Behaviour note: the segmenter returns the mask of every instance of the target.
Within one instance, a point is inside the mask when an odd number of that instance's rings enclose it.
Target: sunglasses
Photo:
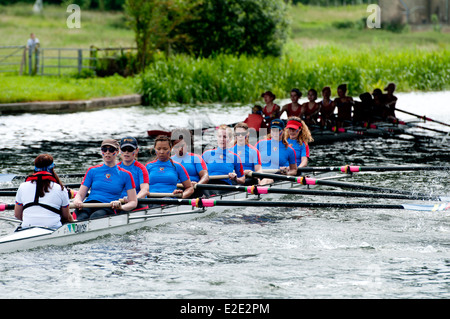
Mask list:
[[[136,149],[130,146],[124,146],[126,147],[122,147],[121,150],[123,152],[134,152],[135,150]]]
[[[103,146],[102,148],[101,146],[101,150],[104,154],[105,153],[109,151],[111,153],[113,153],[117,151],[117,149],[111,146]]]
[[[236,136],[246,136],[247,134],[247,132],[238,132],[240,133],[235,133]]]

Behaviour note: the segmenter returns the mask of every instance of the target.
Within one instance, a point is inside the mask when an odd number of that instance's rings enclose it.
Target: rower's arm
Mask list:
[[[198,184],[207,184],[209,181],[209,174],[207,170],[203,170],[199,172],[200,180],[199,179]]]
[[[14,214],[15,216],[18,220],[22,220],[23,216],[23,206],[16,203],[14,209]]]
[[[128,202],[125,204],[121,205],[121,209],[125,211],[129,211],[134,209],[135,208],[136,208],[138,200],[137,201],[137,196],[135,188],[134,188],[127,190],[127,194]]]
[[[302,157],[301,160],[301,162],[299,166],[297,167],[307,167],[308,163],[308,157],[304,156],[306,157]]]
[[[138,194],[137,195],[138,200],[140,198],[145,198],[147,195],[149,191],[149,184],[147,183],[143,183],[141,184],[140,185],[140,190]]]
[[[76,208],[81,208],[83,200],[84,200],[86,196],[89,189],[87,186],[83,185],[81,185],[75,197],[73,202]]]
[[[64,223],[69,222],[73,222],[75,221],[71,213],[70,212],[69,206],[65,207],[62,207],[61,210],[62,215],[61,220]]]
[[[287,175],[292,176],[296,176],[297,174],[297,165],[295,164],[290,164],[289,167],[289,172],[288,170]]]
[[[182,197],[184,199],[188,198],[193,194],[194,190],[194,189],[190,180],[190,178],[182,183],[184,188],[184,189]]]

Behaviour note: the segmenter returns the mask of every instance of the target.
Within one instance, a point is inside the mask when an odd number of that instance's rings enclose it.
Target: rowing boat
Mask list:
[[[332,167],[298,168],[299,172],[311,173],[321,175],[320,179],[306,177],[278,175],[267,173],[258,173],[252,172],[251,176],[276,180],[268,187],[261,187],[223,186],[216,189],[226,188],[227,192],[206,200],[162,199],[146,199],[141,202],[162,205],[152,208],[140,210],[84,221],[79,221],[65,224],[56,230],[40,227],[35,227],[17,230],[12,234],[0,237],[0,253],[24,250],[51,245],[61,246],[91,240],[101,236],[113,234],[119,235],[145,227],[153,227],[168,223],[185,221],[221,212],[229,207],[243,207],[247,206],[264,207],[270,207],[349,208],[366,208],[403,209],[436,212],[450,209],[449,196],[434,196],[392,189],[330,181],[332,179],[351,177],[353,173],[364,171],[386,171],[387,167],[370,167],[345,166],[341,167]],[[411,204],[366,204],[299,202],[283,202],[265,201],[289,194],[307,194],[308,192],[296,189],[302,185],[309,188],[320,185],[377,191],[398,194],[394,196],[378,194],[361,194],[351,193],[346,195],[354,197],[391,198],[403,198],[438,201],[442,203],[430,205]],[[391,167],[390,170],[449,170],[448,166],[428,167]],[[331,196],[343,196],[343,193],[337,193],[327,192]],[[327,176],[341,170],[344,175]],[[85,204],[89,205],[106,205],[104,204]],[[11,221],[15,220],[5,217]]]
[[[323,145],[332,144],[338,142],[349,141],[372,138],[393,138],[401,136],[405,134],[416,139],[421,139],[427,137],[419,134],[411,134],[406,130],[410,127],[403,122],[397,124],[381,122],[376,125],[371,125],[367,127],[359,126],[353,126],[337,129],[322,129],[318,127],[310,127],[311,134],[314,139],[309,145]],[[148,130],[147,135],[152,138],[154,138],[159,135],[171,136],[171,131],[154,130]],[[208,141],[206,136],[210,129],[206,129],[201,132],[207,143]],[[234,123],[229,126],[235,125]]]
[[[41,227],[33,227],[21,230],[20,228],[13,233],[0,238],[0,253],[31,249],[50,245],[61,246],[92,240],[101,236],[113,234],[120,235],[145,227],[155,227],[161,224],[182,222],[220,212],[228,208],[220,207],[199,208],[195,207],[187,208],[180,205],[165,205],[152,208],[124,213],[101,218],[64,224],[59,228],[55,230]],[[257,200],[261,199],[261,195],[249,194],[248,192],[232,191],[214,197],[217,199],[221,199],[241,201],[244,200]],[[273,182],[273,186],[287,189],[301,186],[299,184],[289,181]],[[272,194],[269,196],[273,198],[283,196],[278,194]]]

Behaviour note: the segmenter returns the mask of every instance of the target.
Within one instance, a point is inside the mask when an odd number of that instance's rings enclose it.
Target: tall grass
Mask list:
[[[425,51],[418,49],[411,49],[388,51],[380,48],[376,49],[355,50],[338,48],[333,46],[325,46],[302,50],[292,50],[281,58],[268,57],[264,58],[241,56],[220,55],[209,59],[195,58],[187,56],[176,56],[160,59],[150,66],[139,79],[138,90],[144,97],[145,104],[150,105],[164,104],[169,102],[188,103],[211,102],[231,102],[252,103],[259,99],[263,91],[270,90],[281,98],[288,97],[291,89],[295,87],[306,93],[311,87],[319,91],[325,86],[330,86],[335,93],[338,84],[347,83],[350,94],[355,96],[378,87],[382,88],[389,82],[396,82],[399,91],[411,91],[418,90],[425,91],[450,89],[450,51],[446,49],[431,51]]]

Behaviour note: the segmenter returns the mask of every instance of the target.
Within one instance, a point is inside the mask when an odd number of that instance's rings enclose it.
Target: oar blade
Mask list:
[[[434,212],[441,211],[450,210],[450,203],[443,203],[441,204],[430,205],[414,204],[403,204],[404,209],[408,210],[423,211]]]
[[[16,176],[15,174],[0,174],[0,182],[11,182]]]

